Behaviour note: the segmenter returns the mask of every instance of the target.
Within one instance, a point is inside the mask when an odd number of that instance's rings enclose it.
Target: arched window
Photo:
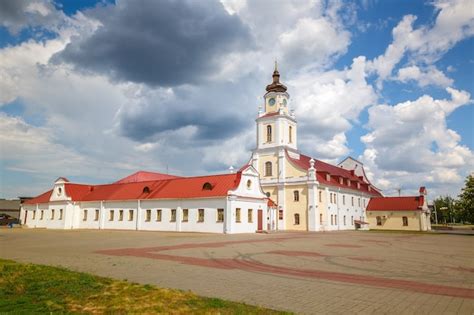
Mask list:
[[[299,214],[295,214],[294,217],[295,223],[293,224],[298,225],[300,224],[300,218]]]
[[[295,202],[299,201],[299,191],[296,190],[292,193],[294,193],[294,201],[297,201]]]
[[[213,187],[212,187],[211,183],[207,182],[203,184],[202,190],[212,190]]]
[[[319,202],[322,202],[322,191],[319,191]]]
[[[252,185],[252,181],[249,179],[247,182],[247,189],[251,189]]]
[[[268,162],[265,163],[265,176],[272,176],[272,163],[268,161]]]
[[[267,125],[267,142],[272,142],[272,127],[271,125]]]
[[[289,143],[292,143],[292,126],[289,126]]]
[[[150,193],[150,188],[147,186],[146,185],[143,189],[143,193],[147,193],[146,194]]]

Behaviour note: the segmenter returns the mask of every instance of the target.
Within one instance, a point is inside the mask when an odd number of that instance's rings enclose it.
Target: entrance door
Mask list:
[[[26,225],[27,221],[27,219],[28,211],[25,210],[24,224]],[[21,221],[21,218],[20,219]]]
[[[260,232],[263,228],[263,210],[259,209],[258,212],[258,229]]]

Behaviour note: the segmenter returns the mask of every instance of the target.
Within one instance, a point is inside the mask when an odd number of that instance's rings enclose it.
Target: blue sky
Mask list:
[[[266,86],[270,80],[274,59],[278,59],[282,82],[287,83],[299,125],[299,150],[335,164],[349,154],[363,162],[374,184],[390,196],[401,186],[403,193],[412,193],[421,185],[426,185],[432,195],[458,194],[466,176],[474,170],[473,155],[474,141],[472,96],[474,92],[474,8],[469,0],[419,1],[278,1],[271,7],[264,1],[229,0],[200,2],[146,1],[35,1],[3,1],[0,5],[0,120],[1,135],[0,197],[37,194],[49,188],[56,177],[63,176],[78,182],[102,183],[112,181],[140,169],[188,175],[225,172],[230,165],[236,167],[246,162],[255,143],[254,120]]]

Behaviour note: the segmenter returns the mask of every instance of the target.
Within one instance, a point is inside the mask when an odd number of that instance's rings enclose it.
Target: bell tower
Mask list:
[[[287,92],[287,87],[280,82],[280,74],[277,67],[277,63],[275,60],[275,67],[272,76],[272,83],[266,86],[266,92],[264,95],[264,105],[259,107],[259,114],[256,120],[257,126],[257,150],[262,149],[280,147],[284,147],[295,150],[297,149],[296,141],[297,131],[297,123],[293,111],[289,111],[289,101],[290,97]]]

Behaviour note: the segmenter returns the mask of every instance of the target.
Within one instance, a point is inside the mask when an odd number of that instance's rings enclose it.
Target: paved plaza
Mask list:
[[[193,291],[201,295],[216,297],[300,313],[449,314],[474,314],[474,237],[460,235],[420,234],[358,231],[315,233],[293,233],[226,235],[129,231],[81,230],[68,231],[31,229],[0,229],[0,257],[19,261],[61,266],[74,270],[142,283]]]

